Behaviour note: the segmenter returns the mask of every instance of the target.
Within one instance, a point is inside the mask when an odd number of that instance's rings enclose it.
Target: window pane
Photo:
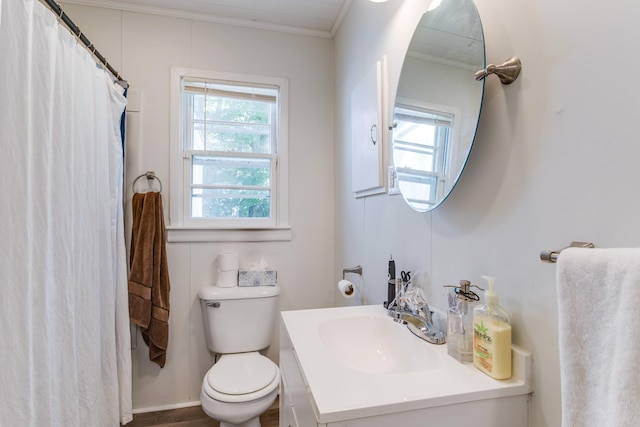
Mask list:
[[[267,124],[271,122],[271,103],[260,101],[255,101],[243,99],[229,98],[218,96],[212,96],[208,95],[206,98],[206,120],[243,123]]]
[[[430,176],[403,170],[398,172],[398,178],[400,190],[407,201],[411,203],[412,205],[422,209],[427,209],[435,204],[437,186],[438,184],[438,178],[435,176]]]
[[[225,124],[212,122],[208,122],[207,127],[207,144],[206,149],[212,151],[248,152],[249,153],[271,153],[271,127],[263,125],[239,124],[227,123]]]
[[[211,156],[195,155],[192,159],[192,184],[195,186],[202,185],[231,186],[256,187],[266,187],[270,186],[271,178],[271,158],[254,158]]]
[[[403,133],[402,140],[394,138],[394,160],[396,167],[416,169],[416,170],[433,172],[437,171],[435,159],[436,149],[432,144],[434,140],[430,140],[424,144],[417,142],[410,142],[404,139]],[[428,133],[433,139],[433,132]]]
[[[194,122],[192,129],[192,140],[191,144],[193,150],[205,150],[204,143],[205,129],[203,123]]]
[[[248,190],[226,189],[193,189],[192,194],[192,218],[270,218],[270,190]]]
[[[200,150],[263,153],[272,153],[275,146],[275,129],[274,125],[275,105],[273,101],[242,99],[248,94],[240,94],[238,98],[234,97],[231,91],[229,97],[192,93],[188,95],[192,111],[187,118],[187,122],[192,130],[191,149]]]
[[[453,120],[452,114],[423,109],[416,107],[405,106],[394,108],[394,120],[395,124],[393,141],[394,157],[394,163],[397,168],[413,169],[419,172],[429,172],[442,174],[446,172],[450,130]]]
[[[193,118],[197,120],[202,120],[205,118],[204,115],[204,98],[206,98],[202,95],[194,95],[192,96],[193,100]]]
[[[424,124],[413,122],[398,121],[395,131],[403,141],[410,142],[416,144],[432,147],[436,145],[435,141],[435,137],[437,126],[430,124]]]

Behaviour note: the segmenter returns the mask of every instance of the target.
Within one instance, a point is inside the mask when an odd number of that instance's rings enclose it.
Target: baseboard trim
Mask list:
[[[198,401],[185,402],[173,404],[157,406],[152,407],[138,408],[133,410],[133,414],[139,414],[169,410],[185,408],[189,407],[200,406],[202,402]]]

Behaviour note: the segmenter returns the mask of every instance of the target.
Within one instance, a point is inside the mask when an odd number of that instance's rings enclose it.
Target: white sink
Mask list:
[[[394,322],[382,305],[287,311],[281,313],[280,350],[280,365],[283,388],[281,404],[291,398],[291,408],[302,420],[300,426],[323,425],[334,427],[348,425],[373,427],[394,425],[412,427],[425,425],[425,418],[432,425],[458,426],[476,424],[480,427],[520,427],[526,424],[513,421],[523,415],[525,421],[531,385],[531,354],[513,346],[513,376],[510,380],[497,381],[474,368],[472,364],[462,364],[448,355],[446,345],[431,344],[413,335],[407,327]],[[485,417],[478,420],[477,413],[494,414],[499,418]]]
[[[433,345],[419,339],[410,333],[406,327],[394,322],[391,318],[370,315],[351,317],[337,318],[324,321],[319,325],[318,330],[322,342],[339,362],[354,370],[365,373],[403,373],[433,370],[439,367],[440,358],[434,350]]]

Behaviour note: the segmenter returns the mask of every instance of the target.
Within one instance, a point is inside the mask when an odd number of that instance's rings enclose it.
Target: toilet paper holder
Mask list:
[[[348,273],[354,273],[362,276],[363,272],[362,266],[360,265],[357,266],[343,269],[342,278],[343,279],[345,279],[345,275]]]

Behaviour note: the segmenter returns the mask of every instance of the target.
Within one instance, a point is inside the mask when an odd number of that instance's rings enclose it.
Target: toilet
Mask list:
[[[280,381],[280,373],[278,365],[258,352],[270,345],[277,318],[277,298],[281,288],[277,286],[231,287],[226,288],[210,286],[201,289],[199,295],[203,316],[207,346],[218,357],[217,361],[208,371],[204,377],[201,392],[201,407],[208,416],[220,422],[220,427],[261,427],[259,416],[271,406],[277,397]]]

